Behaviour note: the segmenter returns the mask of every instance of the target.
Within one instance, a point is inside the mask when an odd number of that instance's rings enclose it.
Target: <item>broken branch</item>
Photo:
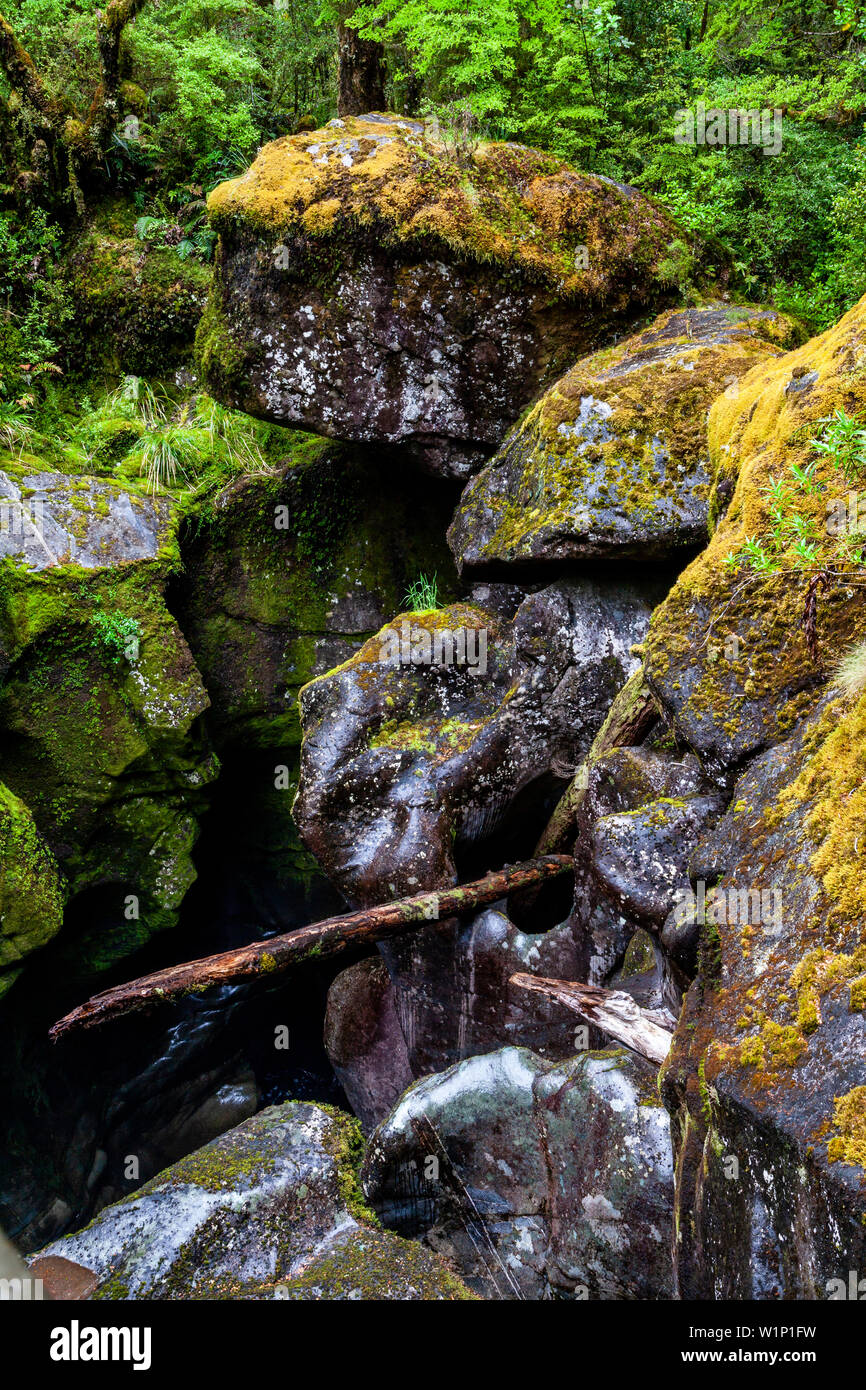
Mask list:
[[[651,1061],[660,1065],[666,1058],[672,1041],[674,1022],[666,1012],[651,1011],[641,1008],[629,994],[588,984],[556,980],[518,973],[510,976],[510,983],[524,989],[540,993],[571,1009],[587,1021],[597,1026],[610,1036]]]

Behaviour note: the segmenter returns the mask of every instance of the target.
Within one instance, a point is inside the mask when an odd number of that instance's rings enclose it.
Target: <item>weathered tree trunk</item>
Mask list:
[[[386,72],[384,48],[381,43],[360,37],[355,29],[341,22],[338,27],[339,82],[338,101],[339,116],[352,116],[385,109],[385,86]]]
[[[442,920],[496,901],[513,891],[572,870],[572,860],[565,856],[552,856],[511,866],[467,885],[426,893],[333,918],[278,937],[256,942],[241,948],[165,969],[97,994],[53,1025],[48,1035],[55,1041],[71,1030],[96,1026],[111,1018],[146,1009],[190,993],[200,993],[212,987],[245,979],[273,975],[307,959],[336,955],[351,946],[371,944],[401,934],[418,925]]]
[[[120,50],[123,33],[145,0],[111,0],[97,16],[97,36],[101,75],[87,112],[83,114],[50,92],[30,57],[4,16],[0,13],[0,67],[12,91],[20,97],[20,114],[13,120],[6,106],[6,134],[1,146],[8,180],[15,187],[22,202],[52,205],[57,216],[63,212],[70,190],[80,212],[83,207],[82,186],[102,177],[102,156],[120,115]]]
[[[674,1023],[667,1013],[642,1009],[629,994],[592,985],[555,980],[520,973],[510,976],[510,983],[527,990],[540,993],[567,1007],[637,1053],[659,1065],[667,1056],[672,1042]]]

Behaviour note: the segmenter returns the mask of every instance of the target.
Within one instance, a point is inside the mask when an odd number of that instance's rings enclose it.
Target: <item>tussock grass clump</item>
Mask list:
[[[840,686],[846,699],[854,700],[866,692],[866,639],[850,648],[839,661],[834,674],[834,683]]]

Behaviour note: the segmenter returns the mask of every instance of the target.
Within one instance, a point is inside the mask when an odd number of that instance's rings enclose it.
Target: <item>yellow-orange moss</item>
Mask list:
[[[265,146],[245,174],[217,186],[208,199],[209,215],[219,231],[246,225],[257,235],[289,239],[296,233],[317,237],[338,237],[347,229],[376,229],[377,240],[398,245],[433,238],[459,258],[513,265],[530,278],[552,283],[565,295],[592,296],[604,292],[614,267],[632,281],[639,266],[652,272],[679,231],[669,215],[644,197],[629,197],[611,184],[572,170],[555,157],[520,146],[483,142],[462,160],[453,157],[432,130],[394,115],[380,119],[348,118],[319,130],[281,138]],[[577,247],[587,246],[590,266],[583,269]]]
[[[827,1157],[830,1162],[839,1162],[866,1167],[866,1086],[859,1086],[835,1100],[832,1126],[840,1132],[828,1142]]]

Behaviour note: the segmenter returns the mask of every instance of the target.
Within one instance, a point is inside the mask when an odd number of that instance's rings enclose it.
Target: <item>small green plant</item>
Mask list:
[[[866,692],[866,640],[849,649],[840,660],[835,671],[835,682],[841,687],[847,699],[854,699]]]
[[[27,398],[16,400],[8,400],[0,398],[0,446],[9,450],[17,449],[20,453],[32,440],[35,432],[29,420],[27,409]]]
[[[422,612],[439,608],[438,583],[436,572],[429,578],[423,574],[419,575],[408,588],[405,598],[405,603],[409,612]]]
[[[765,575],[781,572],[786,561],[801,570],[816,567],[820,561],[818,525],[813,516],[805,516],[796,510],[797,496],[787,479],[772,476],[762,491],[769,512],[770,534],[762,540],[751,537],[747,538],[739,551],[727,555],[725,563],[732,568],[743,566]],[[811,495],[822,492],[822,485],[814,475],[817,459],[810,464],[802,467],[793,462],[789,466],[790,474],[802,492]]]
[[[698,266],[697,258],[688,244],[682,239],[678,238],[671,241],[667,248],[667,255],[659,262],[657,273],[661,283],[675,288],[685,304],[695,303],[697,298],[695,282]]]
[[[193,199],[179,208],[177,214],[173,216],[160,206],[160,213],[165,215],[142,215],[136,220],[135,231],[138,239],[159,249],[172,249],[182,261],[194,255],[204,261],[211,261],[216,240],[216,234],[208,224],[204,199]]]
[[[96,413],[102,417],[124,417],[138,419],[147,427],[152,427],[165,419],[172,403],[162,386],[153,387],[143,377],[125,374],[119,387],[107,396]]]
[[[91,643],[93,647],[101,646],[107,649],[114,664],[118,664],[125,659],[132,665],[137,663],[142,635],[140,625],[136,619],[115,612],[109,613],[99,610],[92,615],[91,621],[96,631]]]
[[[848,481],[855,481],[866,466],[866,428],[854,417],[849,416],[844,409],[837,409],[832,416],[825,417],[818,422],[824,427],[818,436],[810,440],[811,446],[817,453],[829,458],[831,462],[841,470]]]
[[[211,452],[216,456],[221,454],[230,467],[248,473],[264,473],[270,471],[255,432],[255,422],[240,412],[227,409],[208,396],[203,395],[198,398],[195,411],[195,424],[209,434]]]
[[[210,439],[208,431],[200,427],[183,423],[166,422],[160,426],[148,431],[133,445],[126,457],[128,461],[139,464],[139,471],[146,479],[148,490],[153,493],[175,486],[179,475],[187,482],[190,476],[207,458]]]

